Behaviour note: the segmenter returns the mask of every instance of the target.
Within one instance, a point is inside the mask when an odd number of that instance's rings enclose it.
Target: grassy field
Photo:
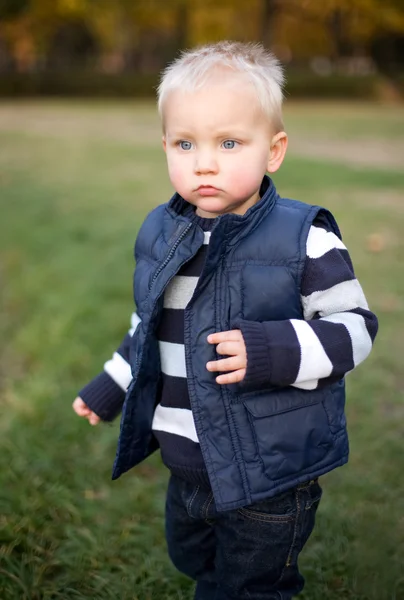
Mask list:
[[[97,373],[126,330],[131,309],[132,248],[136,233],[146,213],[171,194],[159,140],[159,127],[153,106],[110,103],[42,103],[0,104],[0,410],[0,600],[34,600],[69,599],[186,600],[192,598],[193,584],[176,572],[167,559],[163,530],[164,498],[167,475],[157,455],[114,483],[110,479],[119,425],[92,427],[75,417],[70,406],[79,388]],[[348,377],[348,418],[351,443],[351,463],[321,479],[325,494],[318,513],[318,525],[300,561],[307,583],[303,600],[404,600],[404,508],[404,390],[402,360],[404,353],[404,244],[404,111],[400,108],[367,105],[291,104],[285,114],[291,140],[289,156],[275,180],[281,194],[328,206],[336,214],[370,304],[380,317],[380,331],[374,351],[367,363]]]

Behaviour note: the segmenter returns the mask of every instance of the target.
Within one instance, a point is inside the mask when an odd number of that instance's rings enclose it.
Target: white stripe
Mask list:
[[[205,232],[204,233],[204,240],[203,244],[206,245],[208,245],[210,241],[211,232],[209,231]]]
[[[302,382],[298,384],[292,384],[292,387],[295,387],[299,389],[310,390],[316,389],[318,385],[318,379],[314,379],[316,380],[311,380]]]
[[[199,443],[195,427],[192,411],[188,409],[165,407],[159,404],[156,408],[152,424],[152,429],[182,436],[189,439],[195,443]]]
[[[330,376],[333,366],[316,334],[309,324],[304,321],[296,319],[291,319],[290,321],[295,330],[299,342],[301,353],[301,359],[299,371],[295,383],[306,382],[311,380],[323,378]]]
[[[337,312],[341,312],[358,308],[363,308],[368,310],[368,305],[361,286],[357,279],[341,282],[326,290],[314,292],[308,296],[301,296],[301,300],[303,308],[305,320],[311,320],[316,313],[323,317]]]
[[[131,318],[131,328],[129,331],[129,335],[133,336],[134,332],[136,331],[137,327],[141,321],[140,317],[138,316],[136,312],[133,312]]]
[[[104,364],[104,369],[107,374],[115,381],[115,383],[125,391],[126,391],[132,379],[131,369],[129,364],[119,353],[115,352],[112,359],[111,359]]]
[[[180,276],[175,276],[166,288],[164,295],[164,308],[175,309],[185,309],[191,299],[198,282],[198,277]]]
[[[185,348],[183,344],[179,344],[163,341],[159,341],[160,356],[161,362],[161,371],[167,375],[179,377],[186,377]]]
[[[333,233],[318,227],[311,226],[309,232],[306,244],[306,252],[308,257],[313,259],[321,257],[329,251],[335,248],[340,249],[346,249],[346,247],[338,237]]]
[[[329,322],[343,324],[347,329],[352,342],[353,359],[355,367],[365,359],[370,353],[372,346],[372,341],[366,327],[365,320],[362,315],[348,312],[343,312],[326,317],[321,320]]]

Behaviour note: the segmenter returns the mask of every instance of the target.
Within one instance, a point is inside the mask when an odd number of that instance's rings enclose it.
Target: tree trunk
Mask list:
[[[273,43],[273,35],[275,27],[276,18],[280,11],[280,4],[278,0],[262,0],[262,9],[261,13],[262,17],[261,22],[261,40],[264,45],[269,49]]]
[[[334,44],[334,59],[344,58],[352,55],[352,45],[346,33],[346,21],[344,12],[340,9],[335,9],[330,15],[328,23],[329,27],[328,28]]]
[[[188,8],[187,2],[181,1],[178,6],[176,13],[176,30],[175,34],[176,42],[176,47],[181,50],[186,48],[188,39],[187,37],[188,23]]]

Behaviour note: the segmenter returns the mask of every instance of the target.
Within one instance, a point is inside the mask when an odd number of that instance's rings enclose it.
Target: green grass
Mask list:
[[[338,102],[332,101],[315,103],[310,101],[296,103],[291,99],[287,102],[285,111],[287,127],[295,132],[301,132],[309,135],[314,133],[324,136],[337,135],[339,140],[355,140],[360,139],[367,140],[377,138],[386,140],[393,139],[402,140],[404,135],[404,120],[402,116],[403,104],[394,104],[383,106],[377,104],[360,102],[354,103],[342,101]]]
[[[0,600],[98,599],[185,600],[192,598],[192,584],[169,564],[164,541],[164,498],[167,474],[156,455],[114,483],[110,480],[119,424],[92,428],[72,414],[71,403],[78,389],[98,371],[125,331],[131,310],[132,246],[144,214],[171,194],[159,141],[159,128],[151,107],[116,104],[22,103],[18,105],[0,105],[0,340]],[[294,155],[288,158],[275,179],[281,194],[328,206],[335,213],[372,308],[380,318],[380,331],[374,351],[367,363],[348,377],[348,416],[352,458],[347,466],[323,477],[324,497],[319,509],[317,526],[300,562],[308,584],[301,598],[308,600],[401,600],[404,596],[402,566],[404,551],[404,460],[402,451],[404,427],[402,360],[404,352],[404,281],[403,277],[404,175],[399,169],[382,170]],[[330,129],[333,136],[348,128],[346,116],[371,138],[387,143],[390,130],[404,131],[404,119],[381,107],[352,105],[334,113]],[[320,133],[327,138],[329,107],[303,105],[290,107],[291,129],[298,135],[316,121]]]

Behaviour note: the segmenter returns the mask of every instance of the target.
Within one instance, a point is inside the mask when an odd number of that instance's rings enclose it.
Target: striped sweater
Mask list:
[[[347,249],[338,237],[328,229],[319,216],[310,228],[306,248],[306,259],[301,285],[301,298],[304,320],[295,319],[262,323],[242,321],[240,325],[247,349],[247,370],[244,383],[286,385],[307,389],[314,389],[339,379],[365,359],[370,352],[377,330],[377,319],[369,309],[361,287],[356,277]],[[195,217],[195,221],[205,230],[205,243],[195,257],[185,265],[173,279],[165,291],[163,315],[157,334],[159,341],[162,375],[162,394],[154,416],[153,429],[161,448],[163,460],[172,471],[186,479],[203,484],[208,482],[195,428],[187,388],[184,345],[184,309],[191,298],[204,264],[210,234],[206,232],[213,220]],[[104,370],[79,393],[86,404],[104,420],[111,420],[120,411],[131,376],[128,362],[130,338],[140,320],[135,312],[132,316],[131,329],[114,355],[104,366]]]
[[[198,484],[208,486],[209,482],[198,440],[189,399],[185,361],[184,334],[184,311],[193,294],[204,265],[214,219],[205,219],[194,216],[194,220],[204,231],[204,244],[194,258],[184,265],[165,290],[162,317],[157,332],[160,353],[162,377],[161,399],[155,411],[152,427],[160,447],[163,461],[173,474]]]

